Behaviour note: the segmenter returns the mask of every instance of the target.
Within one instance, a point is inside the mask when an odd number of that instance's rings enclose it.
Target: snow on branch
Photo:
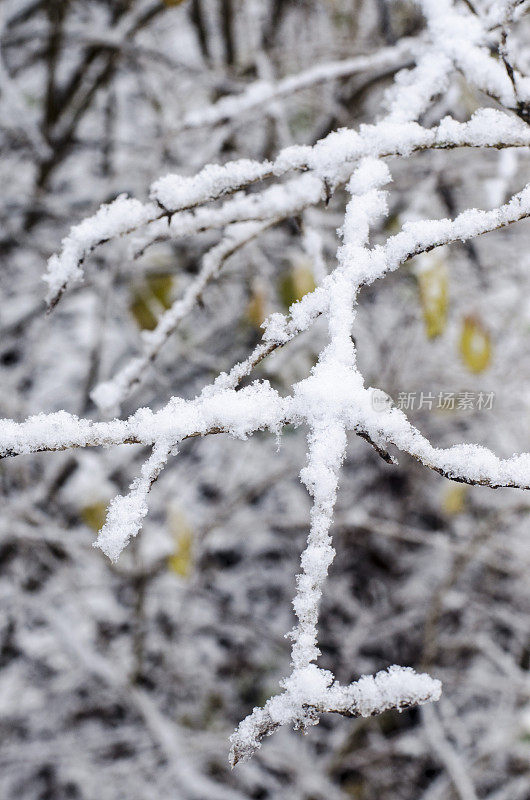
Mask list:
[[[225,97],[210,106],[187,114],[179,129],[191,129],[215,125],[238,117],[264,104],[316,85],[359,73],[399,67],[407,57],[411,56],[416,42],[412,39],[403,39],[394,46],[382,49],[369,55],[318,65],[296,75],[287,77],[274,83],[264,80],[253,83],[240,95]]]
[[[219,391],[214,397],[206,392],[191,402],[174,396],[162,410],[154,412],[147,408],[140,409],[126,420],[115,419],[108,422],[96,422],[78,417],[63,411],[50,414],[38,414],[21,423],[6,419],[0,420],[0,458],[45,451],[56,451],[79,447],[111,446],[121,444],[140,444],[151,446],[165,442],[173,447],[186,438],[224,432],[243,439],[257,430],[268,428],[276,433],[285,415],[285,401],[266,383],[255,383],[236,392],[232,390]]]
[[[123,496],[119,495],[113,499],[108,509],[106,522],[100,532],[96,544],[112,561],[116,561],[122,551],[129,541],[131,537],[137,535],[142,526],[142,522],[148,511],[147,496],[152,486],[165,465],[172,448],[170,443],[159,440],[154,447],[150,457],[142,466],[140,476],[131,484],[128,495]]]
[[[168,217],[156,220],[149,224],[145,232],[145,240],[140,252],[144,252],[151,242],[160,238],[175,238],[194,234],[212,229],[218,229],[238,222],[261,221],[298,214],[306,208],[320,203],[323,198],[323,188],[322,181],[313,175],[305,173],[280,184],[275,184],[265,189],[247,194],[240,193],[226,201],[217,208],[199,207],[192,212],[181,212],[171,215],[168,222]]]
[[[47,302],[51,309],[56,305],[69,283],[82,277],[83,273],[81,267],[86,258],[97,246],[126,233],[134,230],[150,221],[157,212],[153,205],[144,205],[139,201],[122,195],[111,203],[102,206],[95,215],[74,226],[62,243],[63,248],[60,255],[54,255],[49,259],[47,272],[43,277],[48,285]]]
[[[178,327],[180,323],[201,297],[207,285],[219,272],[225,261],[239,249],[277,221],[273,220],[260,223],[256,222],[240,223],[229,226],[223,239],[204,256],[199,274],[180,299],[175,302],[160,318],[154,330],[143,332],[143,351],[141,355],[130,362],[110,381],[98,385],[91,394],[92,399],[100,409],[111,412],[121,404],[130,391],[141,379],[150,363],[154,360],[165,343]]]
[[[71,281],[82,277],[82,264],[98,244],[141,230],[145,247],[160,236],[173,237],[209,229],[223,229],[221,241],[205,255],[199,275],[143,341],[143,351],[111,381],[97,388],[93,398],[104,409],[119,404],[233,252],[274,224],[326,199],[341,185],[348,195],[335,269],[285,315],[273,314],[265,323],[262,340],[247,357],[189,401],[173,396],[162,410],[140,409],[127,419],[95,422],[62,412],[36,415],[21,423],[0,419],[0,457],[50,450],[129,443],[149,446],[152,450],[126,495],[113,500],[96,544],[114,561],[143,524],[150,488],[181,441],[189,437],[225,433],[244,439],[259,429],[278,435],[285,424],[306,427],[309,457],[299,476],[313,500],[306,548],[302,554],[293,606],[297,622],[291,634],[291,674],[281,682],[282,692],[251,713],[232,735],[231,764],[253,755],[263,737],[285,723],[307,730],[323,712],[365,716],[437,700],[442,690],[439,681],[400,666],[342,687],[331,673],[317,667],[319,606],[327,573],[335,553],[330,533],[339,478],[349,431],[368,441],[387,461],[396,462],[387,450],[392,446],[452,480],[495,487],[530,488],[530,453],[500,459],[480,445],[461,444],[445,449],[434,447],[396,407],[374,410],[372,389],[364,385],[352,336],[359,290],[395,270],[411,257],[458,240],[464,241],[530,217],[530,183],[506,204],[487,212],[469,208],[454,219],[424,220],[406,224],[398,234],[370,248],[370,227],[388,213],[385,185],[392,181],[385,159],[428,149],[530,147],[530,126],[525,123],[525,104],[530,96],[528,80],[491,56],[489,48],[500,39],[496,26],[448,0],[420,0],[427,23],[426,37],[415,45],[415,67],[399,73],[387,98],[388,113],[378,123],[333,132],[312,146],[289,146],[272,161],[241,160],[206,166],[194,176],[168,175],[153,183],[148,204],[122,196],[73,228],[63,241],[61,253],[50,258],[46,276],[49,306],[55,305]],[[309,328],[319,316],[327,320],[328,341],[311,373],[283,397],[264,380],[240,389],[240,384],[264,358]],[[454,71],[460,69],[471,83],[499,100],[505,111],[482,108],[463,124],[448,116],[431,129],[416,122],[448,88]],[[340,74],[345,65],[322,67],[267,88],[253,86],[246,95],[228,99],[194,117],[191,124],[209,123],[249,109],[256,103]],[[258,191],[246,191],[263,180],[273,182]],[[501,29],[508,18],[505,8],[497,15]],[[368,56],[361,69],[371,69],[375,60]],[[519,118],[504,112],[515,109]]]
[[[264,357],[305,329],[322,313],[330,313],[337,305],[333,298],[337,291],[338,274],[333,273],[313,292],[291,307],[290,317],[275,314],[267,321],[263,341],[244,363],[236,365],[229,375],[223,374],[193,402],[173,398],[164,409],[155,413],[143,408],[128,419],[96,423],[61,412],[33,417],[23,424],[3,419],[0,431],[0,457],[40,451],[128,443],[154,445],[168,435],[173,445],[188,437],[223,431],[239,436],[264,428],[275,430],[289,422],[300,424],[310,422],[302,392],[303,382],[296,387],[292,398],[281,398],[266,384],[256,384],[236,393],[236,386]],[[322,397],[328,396],[330,385],[335,385],[335,403],[342,402],[343,421],[348,430],[354,430],[384,452],[389,443],[410,454],[432,469],[456,480],[493,486],[528,487],[528,455],[502,461],[483,448],[472,445],[460,445],[445,451],[433,448],[408,422],[403,414],[396,409],[374,416],[369,390],[364,389],[356,372],[340,375],[338,383],[328,365],[324,362],[318,367],[326,376],[322,388]],[[411,256],[459,239],[466,239],[530,216],[530,186],[526,188],[505,205],[491,211],[466,210],[454,220],[427,220],[406,225],[403,231],[371,251],[358,245],[356,239],[346,240],[340,251],[342,288],[352,299],[363,284],[370,283],[397,267]],[[366,231],[367,215],[381,212],[381,198],[368,191],[364,216],[358,208],[353,218],[355,231]],[[304,392],[313,385],[320,387],[314,376],[306,381]],[[228,240],[222,243],[221,253],[235,245]],[[242,238],[256,230],[246,228]],[[346,214],[346,223],[353,214],[353,210]],[[189,296],[190,303],[198,287]],[[229,408],[231,420],[225,417]],[[356,179],[363,174],[360,167]],[[322,400],[317,391],[318,404]]]
[[[309,724],[316,724],[320,713],[335,713],[349,717],[369,717],[391,709],[401,710],[439,700],[441,693],[441,682],[425,674],[417,674],[413,669],[394,665],[374,676],[363,676],[357,681],[347,686],[334,682],[332,674],[312,665],[303,672],[296,675],[296,683],[290,680],[283,681],[284,693],[269,699],[263,708],[256,707],[246,719],[242,721],[231,737],[230,763],[233,767],[239,762],[247,760],[260,748],[262,739],[271,734],[283,724],[291,724],[302,729]]]
[[[487,94],[495,98],[505,107],[518,112],[520,100],[527,104],[530,99],[530,78],[516,72],[514,81],[502,60],[493,57],[491,51],[492,45],[498,49],[502,42],[495,28],[501,27],[507,23],[511,15],[510,4],[493,4],[488,16],[482,17],[465,9],[456,8],[450,0],[421,0],[421,5],[427,19],[434,45],[449,58],[457,69],[465,76],[466,80]]]
[[[176,215],[246,189],[253,183],[275,177],[281,177],[292,171],[308,171],[313,181],[295,184],[294,189],[309,189],[309,196],[299,201],[297,211],[325,199],[322,184],[327,188],[327,193],[346,183],[359,161],[366,157],[408,156],[420,150],[465,147],[526,147],[530,145],[530,127],[502,112],[482,108],[465,124],[446,117],[438,127],[427,129],[414,122],[384,121],[375,125],[362,125],[358,131],[346,129],[332,133],[313,146],[291,146],[283,150],[274,162],[234,161],[221,166],[210,164],[193,177],[169,175],[156,181],[151,188],[152,203],[143,204],[137,200],[121,196],[112,203],[101,207],[97,213],[71,229],[70,234],[63,240],[61,253],[50,258],[44,280],[48,283],[47,303],[51,309],[55,306],[69,284],[83,276],[82,265],[89,254],[98,246],[114,238],[128,234],[164,218],[171,218],[169,234],[179,235],[242,221],[262,220],[265,216],[283,218],[294,213],[292,196],[286,211],[286,193],[270,191],[256,198],[252,194],[237,198],[225,208],[199,209],[204,213],[185,217],[173,224]]]
[[[385,244],[376,246],[372,251],[351,252],[350,275],[359,288],[369,284],[395,270],[410,258],[438,247],[457,241],[463,241],[501,228],[530,216],[530,184],[519,193],[513,196],[507,204],[490,211],[468,209],[454,219],[428,220],[406,223],[401,232],[389,238]],[[302,300],[291,306],[289,316],[275,313],[265,321],[263,340],[246,360],[232,369],[229,375],[223,374],[215,381],[218,386],[234,388],[265,357],[278,347],[283,346],[300,333],[308,329],[317,317],[326,312],[329,306],[329,294],[327,290],[333,278],[329,276],[315,291],[304,296]]]

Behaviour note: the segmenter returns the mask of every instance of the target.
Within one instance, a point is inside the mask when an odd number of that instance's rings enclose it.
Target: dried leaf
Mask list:
[[[468,492],[468,486],[461,484],[451,484],[447,486],[443,496],[442,505],[443,511],[448,515],[456,515],[464,511]]]
[[[460,354],[465,364],[470,371],[475,373],[479,373],[483,371],[489,366],[492,356],[492,345],[490,335],[477,317],[471,316],[467,316],[463,322],[460,340]]]
[[[193,560],[193,532],[186,519],[185,515],[179,510],[171,508],[168,515],[169,526],[174,540],[175,546],[173,554],[168,557],[168,568],[180,576],[184,578],[188,577],[191,571]]]
[[[427,338],[434,338],[441,335],[446,327],[448,306],[448,278],[447,269],[444,261],[431,256],[429,260],[429,266],[420,270],[417,275],[420,300]]]
[[[139,328],[143,330],[152,330],[156,327],[160,314],[172,305],[172,292],[175,278],[170,274],[155,273],[147,276],[142,284],[134,287],[129,308]]]
[[[142,292],[135,293],[130,305],[130,310],[135,319],[136,322],[141,330],[153,330],[157,324],[157,318],[149,304],[148,300]]]
[[[105,523],[108,505],[108,502],[104,501],[99,501],[81,508],[80,515],[85,524],[96,532],[100,530]]]
[[[146,279],[148,287],[151,293],[166,310],[172,305],[172,293],[174,282],[174,277],[170,274],[149,274]]]

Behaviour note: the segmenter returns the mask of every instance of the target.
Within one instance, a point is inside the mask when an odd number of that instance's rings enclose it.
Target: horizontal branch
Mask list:
[[[285,692],[268,700],[263,708],[257,708],[241,722],[231,738],[230,762],[233,768],[238,762],[247,760],[260,748],[262,739],[270,735],[282,725],[290,723],[298,727],[317,723],[319,713],[336,713],[349,717],[368,717],[380,714],[390,709],[402,710],[437,700],[441,697],[441,682],[425,674],[417,674],[410,668],[394,666],[373,676],[364,676],[347,687],[333,681],[331,673],[312,665],[299,672],[295,672],[284,682]]]
[[[504,459],[497,457],[492,451],[481,445],[465,443],[446,448],[438,448],[432,445],[408,419],[400,409],[389,407],[380,411],[374,409],[373,403],[372,390],[363,389],[357,392],[354,403],[350,411],[345,411],[346,416],[350,416],[348,425],[350,429],[366,431],[379,447],[393,445],[402,452],[410,455],[426,467],[451,480],[470,485],[481,485],[493,488],[507,488],[530,489],[530,453],[523,453]]]
[[[234,401],[232,415],[245,399],[245,390],[234,392],[241,381],[265,358],[304,330],[326,309],[329,298],[327,290],[333,279],[330,275],[319,288],[291,307],[291,316],[275,315],[268,321],[264,338],[246,360],[236,365],[228,374],[222,373],[204,396],[188,403],[174,397],[160,413],[141,410],[127,420],[98,423],[77,418],[64,412],[30,418],[25,424],[3,419],[0,437],[0,458],[31,452],[52,451],[78,447],[138,443],[151,446],[163,436],[170,436],[173,441],[233,430],[218,410],[200,425],[187,425],[168,410],[181,408],[184,419],[191,412],[200,415],[207,400],[215,410],[216,398],[225,391]],[[445,450],[436,449],[399,413],[399,426],[395,427],[396,417],[378,414],[368,422],[365,415],[371,409],[371,398],[356,401],[363,411],[349,427],[369,441],[386,460],[391,459],[385,445],[391,443],[441,474],[456,481],[497,487],[529,488],[530,465],[526,454],[502,461],[487,450],[476,445],[461,445]],[[368,283],[396,268],[410,257],[438,246],[500,228],[530,215],[530,187],[526,187],[505,205],[491,211],[467,210],[453,220],[427,220],[406,225],[401,232],[370,252],[368,259],[355,258],[351,266],[351,280],[358,286]],[[278,406],[273,417],[256,407],[252,408],[252,426],[245,428],[245,413],[242,420],[244,435],[262,427],[280,427],[296,418],[287,411],[287,399],[281,401],[275,393],[269,392],[268,401]],[[268,391],[264,384],[264,397]]]
[[[268,429],[277,433],[287,417],[288,398],[281,398],[266,382],[252,384],[239,390],[219,390],[215,394],[206,392],[189,401],[174,397],[161,410],[154,412],[147,408],[140,409],[127,419],[98,422],[80,418],[64,411],[33,416],[21,423],[8,419],[0,419],[0,458],[46,451],[58,451],[80,447],[109,446],[124,444],[138,444],[152,446],[163,441],[173,446],[188,438],[225,432],[243,440],[257,430]]]
[[[368,72],[391,68],[396,69],[407,65],[417,43],[416,39],[403,39],[393,47],[383,48],[372,54],[318,65],[296,75],[286,77],[276,82],[260,81],[251,84],[243,93],[223,98],[210,106],[187,114],[178,130],[184,130],[215,125],[233,119],[267,103],[314,86],[361,72]]]
[[[82,263],[95,248],[111,239],[131,233],[165,217],[172,218],[175,214],[190,210],[243,190],[258,182],[273,178],[279,178],[293,171],[309,171],[332,191],[348,180],[356,164],[365,157],[384,158],[395,156],[409,156],[415,152],[431,149],[453,149],[458,147],[497,148],[530,146],[530,126],[505,114],[489,109],[481,109],[465,124],[446,117],[436,128],[426,129],[413,122],[406,123],[382,122],[375,125],[362,125],[358,132],[346,129],[332,133],[312,146],[291,146],[282,151],[273,163],[241,160],[221,165],[209,165],[192,177],[169,175],[157,180],[151,188],[151,203],[143,204],[137,200],[122,196],[73,228],[63,241],[61,253],[50,258],[44,279],[48,284],[47,302],[50,308],[55,306],[71,281],[82,277]]]

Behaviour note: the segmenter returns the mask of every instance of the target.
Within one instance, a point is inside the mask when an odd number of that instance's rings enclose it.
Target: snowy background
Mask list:
[[[287,424],[280,435],[260,430],[244,441],[222,434],[184,440],[152,489],[143,530],[113,564],[93,545],[112,497],[125,494],[149,453],[143,443],[17,456],[0,460],[0,796],[6,800],[243,800],[527,800],[530,796],[530,663],[528,501],[525,491],[453,483],[404,454],[391,466],[354,432],[349,434],[331,533],[336,552],[321,602],[318,664],[344,684],[399,663],[443,681],[443,698],[436,704],[353,719],[327,713],[305,735],[286,726],[265,741],[253,759],[229,769],[229,737],[242,719],[279,690],[278,681],[290,672],[294,585],[308,531],[311,500],[298,475],[306,462],[306,429]],[[421,6],[399,0],[3,0],[0,11],[0,417],[22,421],[31,415],[62,410],[100,422],[113,417],[90,396],[141,352],[143,334],[195,283],[204,255],[222,240],[218,229],[169,231],[167,221],[100,246],[83,262],[84,280],[72,283],[51,314],[46,314],[44,272],[71,227],[124,193],[147,204],[149,187],[167,172],[193,175],[208,163],[272,159],[288,145],[312,145],[333,130],[377,122],[395,98],[390,89],[396,73],[413,66],[426,25]],[[421,255],[362,291],[352,333],[366,385],[382,388],[432,443],[441,448],[468,441],[488,446],[501,458],[530,449],[530,290],[529,220]],[[159,411],[173,395],[189,400],[258,345],[263,319],[300,299],[335,268],[348,192],[339,185],[331,197],[268,227],[229,255],[152,362],[145,363],[119,405],[122,418],[145,406]],[[381,245],[407,222],[456,216],[468,208],[490,209],[503,205],[528,182],[528,147],[500,149],[435,149],[386,160],[392,173],[386,217],[374,219],[370,242]],[[327,321],[322,319],[254,370],[283,397],[309,374],[327,343]],[[476,85],[471,55],[418,117],[423,127],[434,127],[448,114],[463,124],[480,108],[499,110],[501,104]],[[506,3],[456,3],[464,54],[470,18],[489,19],[494,37]],[[509,37],[509,49],[522,75],[530,69],[530,26],[522,3]]]

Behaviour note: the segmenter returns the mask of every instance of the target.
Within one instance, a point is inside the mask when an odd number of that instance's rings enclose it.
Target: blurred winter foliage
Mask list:
[[[526,2],[422,0],[5,0],[0,5],[0,258],[0,492],[0,791],[2,798],[225,800],[279,798],[307,800],[527,800],[530,795],[530,666],[528,502],[524,488],[530,485],[530,451],[529,257],[530,33]],[[231,772],[226,755],[232,734],[232,763],[254,756]]]

